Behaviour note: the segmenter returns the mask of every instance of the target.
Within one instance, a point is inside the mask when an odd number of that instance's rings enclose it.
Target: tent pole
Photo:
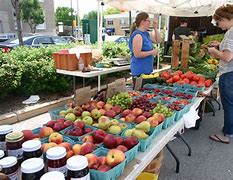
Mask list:
[[[159,29],[158,30],[160,34],[161,29],[162,17],[161,13],[160,15],[159,13]],[[160,54],[157,58],[157,69],[159,69],[160,58]],[[158,43],[158,51],[160,48],[160,43]]]

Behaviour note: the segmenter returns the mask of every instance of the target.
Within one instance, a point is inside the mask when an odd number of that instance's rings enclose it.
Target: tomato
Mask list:
[[[205,86],[208,87],[212,84],[212,80],[210,79],[209,79],[205,81]]]
[[[170,78],[166,81],[169,83],[173,83],[173,79],[171,78]]]
[[[170,78],[170,75],[166,73],[166,75],[165,73],[162,77],[167,80],[168,79]]]
[[[184,83],[189,84],[190,80],[187,78],[185,78],[183,79]]]
[[[204,82],[205,81],[205,77],[201,76],[199,76],[199,81],[203,81]]]
[[[198,82],[200,78],[198,75],[194,74],[193,77],[193,81],[194,81]]]
[[[179,76],[183,74],[183,72],[179,70],[177,71],[173,74],[178,75],[179,75]]]
[[[183,75],[182,73],[180,76],[181,79],[184,79],[185,77],[184,73]]]
[[[190,85],[191,84],[192,85],[196,85],[198,83],[195,81],[191,81]]]
[[[172,79],[173,79],[173,82],[176,82],[180,80],[180,79],[179,75],[174,75]]]

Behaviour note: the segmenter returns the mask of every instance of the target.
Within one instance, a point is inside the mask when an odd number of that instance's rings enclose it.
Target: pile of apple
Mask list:
[[[127,123],[120,122],[116,119],[110,119],[110,118],[106,116],[102,116],[98,119],[98,123],[93,124],[93,126],[106,131],[112,134],[119,134],[128,127]]]
[[[52,128],[53,130],[57,132],[69,127],[73,125],[73,122],[67,120],[60,118],[62,119],[55,120],[51,120],[46,123],[45,126]]]
[[[66,135],[75,136],[83,136],[85,134],[92,132],[93,130],[92,128],[86,127],[84,122],[82,121],[76,121],[75,123],[74,121],[72,128],[70,129],[65,132]]]
[[[121,150],[115,149],[110,149],[106,155],[107,156],[98,156],[92,153],[84,155],[87,157],[88,161],[88,166],[90,169],[94,169],[102,172],[106,172],[113,168],[124,161],[125,159],[125,155]]]
[[[204,87],[202,86],[209,87],[213,84],[211,83],[213,83],[211,79],[205,79],[205,77],[196,74],[191,71],[184,73],[182,71],[178,70],[173,73],[166,71],[163,72],[159,75],[168,83],[177,83],[181,85],[184,84],[189,84],[194,85],[198,87]]]

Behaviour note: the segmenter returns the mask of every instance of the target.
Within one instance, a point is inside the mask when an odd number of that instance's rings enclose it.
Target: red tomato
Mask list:
[[[190,85],[191,84],[192,85],[196,85],[198,83],[195,81],[191,81]]]
[[[183,75],[182,73],[180,76],[181,79],[184,79],[185,77],[184,73]]]
[[[179,76],[183,74],[183,72],[179,70],[177,71],[173,74],[178,75],[179,75]]]
[[[172,79],[173,79],[173,82],[176,82],[180,80],[180,79],[179,75],[174,75]]]
[[[211,85],[212,85],[212,81],[213,80],[209,79],[205,81],[205,86],[208,87]]]
[[[194,76],[193,74],[193,81],[194,81],[198,82],[200,78],[199,76],[195,74]]]
[[[186,78],[183,79],[184,83],[189,84],[190,80]]]

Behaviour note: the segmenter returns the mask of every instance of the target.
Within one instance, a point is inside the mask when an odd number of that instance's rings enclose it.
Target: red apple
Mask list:
[[[57,120],[55,120],[59,123],[64,123],[65,121],[65,119],[61,118]]]
[[[113,118],[116,116],[116,112],[112,110],[107,110],[105,114],[105,116]]]
[[[92,132],[94,130],[91,128],[85,128],[84,130],[84,134],[86,134]]]
[[[124,140],[122,137],[117,137],[119,136],[115,137],[116,140],[116,144],[117,146],[122,144]]]
[[[156,127],[159,123],[159,122],[153,115],[151,118],[150,116],[147,120],[150,124],[152,127]]]
[[[83,110],[80,106],[76,106],[73,110],[73,114],[75,114],[75,116],[78,116],[76,117],[80,116],[81,116],[81,115],[83,111]]]
[[[86,154],[85,156],[88,160],[88,166],[91,170],[93,166],[98,163],[98,158],[95,154],[89,153],[91,154]]]
[[[113,106],[110,104],[105,104],[103,108],[104,109],[107,111],[112,109]]]
[[[105,147],[111,149],[115,148],[117,144],[115,137],[113,135],[107,134],[109,135],[106,135],[103,142]]]
[[[106,111],[105,109],[99,109],[99,113],[100,112],[102,116],[105,115]]]
[[[60,122],[56,122],[53,127],[53,130],[57,132],[63,130],[65,128],[64,123]]]
[[[135,114],[133,115],[138,116],[142,114],[143,112],[143,110],[139,108],[135,108],[132,110],[132,114]]]
[[[64,125],[66,128],[72,125],[74,123],[70,121],[66,121],[65,120]]]
[[[85,127],[85,123],[82,121],[76,121],[75,123],[74,121],[74,126],[77,127],[81,128],[82,129],[86,128]]]
[[[103,101],[100,101],[96,103],[96,107],[99,109],[102,109],[105,104]]]
[[[151,117],[151,113],[146,111],[141,115],[144,116],[147,118]]]
[[[92,142],[93,144],[94,139],[92,135],[86,135],[82,138],[82,142]]]
[[[106,162],[106,157],[105,156],[102,156],[98,157],[98,164],[100,165],[104,165]]]
[[[122,117],[125,117],[131,113],[132,112],[128,109],[125,109],[121,114]]]
[[[65,147],[67,152],[71,150],[72,150],[72,145],[70,143],[66,142],[63,142],[61,143],[57,146]]]
[[[52,128],[50,127],[43,127],[40,129],[39,136],[41,138],[46,137],[53,133],[54,132]]]
[[[82,136],[83,134],[83,130],[79,127],[74,127],[74,128],[68,131],[67,133],[72,136]]]
[[[130,149],[136,145],[138,144],[138,139],[136,137],[130,136],[132,137],[128,137],[124,140],[123,145],[127,147],[129,149]]]
[[[146,117],[141,115],[139,116],[135,119],[135,123],[139,124],[140,123],[146,120]]]
[[[47,122],[46,125],[48,127],[49,127],[53,128],[54,124],[58,121],[55,120],[51,120]]]
[[[116,105],[112,107],[112,110],[115,111],[116,114],[119,114],[122,110],[120,106],[118,105]]]
[[[125,154],[120,150],[116,149],[113,149],[109,150],[109,151],[106,157],[106,164],[110,166],[111,167],[113,167],[119,164],[125,160]]]
[[[102,130],[99,129],[97,130],[93,133],[93,137],[96,143],[102,143],[106,135],[106,132]]]
[[[93,143],[89,142],[85,142],[85,143],[81,145],[80,153],[81,155],[85,155],[89,153],[93,152],[94,148],[94,147]]]
[[[119,145],[119,147],[118,145],[116,149],[121,150],[123,152],[129,151],[128,150],[128,148],[127,147],[123,145]]]
[[[27,141],[28,140],[32,140],[34,138],[34,134],[33,134],[32,130],[23,130],[22,132],[24,136],[24,140]]]
[[[102,172],[106,172],[111,169],[111,167],[107,165],[100,165],[97,170],[101,171]]]
[[[165,118],[164,114],[158,113],[156,113],[152,116],[155,117],[156,121],[157,119],[159,123],[163,122],[165,119]]]
[[[133,114],[129,114],[125,117],[125,121],[128,122],[134,122],[136,118],[137,117]]]

